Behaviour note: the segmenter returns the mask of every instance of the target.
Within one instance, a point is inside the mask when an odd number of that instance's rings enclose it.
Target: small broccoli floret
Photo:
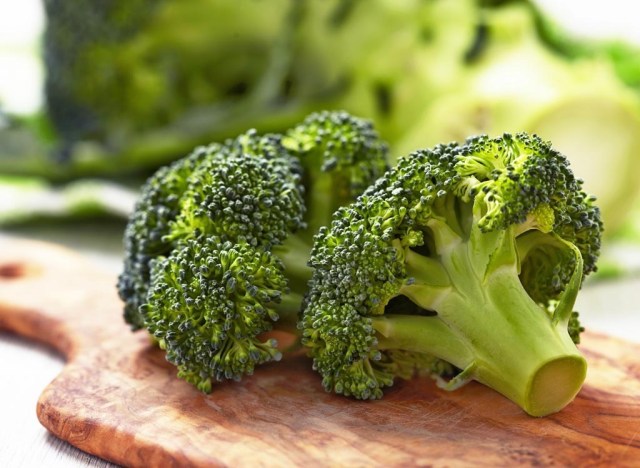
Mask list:
[[[239,379],[242,374],[252,374],[255,365],[280,358],[274,340],[265,340],[259,335],[274,328],[295,333],[295,322],[312,272],[307,265],[315,226],[330,223],[332,211],[326,208],[350,203],[386,169],[386,145],[378,139],[370,124],[341,112],[311,116],[287,135],[261,135],[250,131],[221,145],[211,145],[187,160],[161,172],[146,185],[145,193],[155,191],[140,202],[127,230],[127,260],[120,284],[121,296],[128,301],[125,318],[133,324],[144,326],[167,352],[167,359],[178,366],[180,376],[204,391],[210,391],[212,380]],[[147,210],[156,211],[156,204],[162,207],[162,217],[148,215]],[[158,244],[153,250],[148,248],[151,233]],[[165,186],[164,181],[176,179],[179,183]]]
[[[289,154],[282,146],[278,135],[259,136],[255,131],[251,131],[227,142],[224,148],[211,153],[190,175],[187,181],[188,187],[181,199],[180,212],[172,225],[168,236],[174,243],[182,239],[197,237],[201,234],[212,235],[234,242],[246,242],[252,245],[272,246],[280,243],[291,233],[303,227],[303,216],[305,209],[300,167],[297,159]]]
[[[178,375],[205,392],[211,391],[212,382],[229,379],[238,380],[245,374],[252,374],[255,365],[281,358],[275,340],[263,340],[259,335],[270,330],[277,321],[279,329],[293,330],[302,296],[290,291],[284,265],[271,249],[303,226],[302,216],[304,212],[303,193],[297,160],[284,151],[276,135],[261,136],[249,131],[207,156],[187,178],[187,186],[180,200],[179,209],[164,238],[172,247],[169,253],[150,262],[151,272],[149,292],[140,311],[145,326],[167,353],[167,359],[178,367]]]
[[[302,168],[302,176],[306,211],[303,219],[305,227],[285,239],[281,245],[274,246],[274,250],[285,264],[291,288],[299,293],[301,298],[306,292],[308,282],[311,277],[311,270],[307,264],[313,244],[313,237],[321,227],[329,224],[335,209],[350,203],[388,169],[388,146],[378,135],[370,121],[353,116],[343,111],[327,111],[312,114],[282,137],[282,146],[298,159]],[[299,311],[300,301],[294,307]]]
[[[307,216],[308,231],[313,236],[319,227],[328,224],[334,211],[338,208],[352,201],[374,181],[384,173],[388,167],[387,155],[388,151],[387,144],[380,139],[371,122],[355,117],[344,111],[326,111],[312,114],[300,124],[288,132],[283,139],[283,146],[299,158],[304,169],[305,200],[309,216]]]
[[[299,157],[303,165],[309,173],[307,177],[309,188],[322,184],[321,175],[328,174],[326,184],[336,188],[345,199],[356,193],[361,193],[365,189],[388,168],[386,154],[388,149],[386,143],[381,140],[370,121],[355,117],[344,111],[325,111],[312,114],[286,134],[283,145]]]
[[[315,269],[300,326],[326,390],[362,399],[381,398],[383,387],[392,385],[394,377],[406,377],[418,371],[434,374],[443,387],[453,389],[474,378],[512,399],[531,415],[542,416],[559,410],[574,398],[585,377],[586,363],[574,345],[581,328],[572,307],[584,276],[595,269],[602,228],[598,211],[570,170],[566,158],[536,136],[506,134],[499,138],[475,137],[462,144],[443,145],[410,154],[367,190],[355,203],[337,210],[330,227],[320,229],[309,263]],[[462,370],[446,384],[442,382],[455,368]]]
[[[125,320],[135,330],[143,327],[143,321],[138,308],[145,302],[150,276],[150,261],[155,257],[168,254],[172,249],[172,243],[165,238],[170,230],[170,224],[176,217],[179,211],[179,201],[187,186],[187,179],[208,153],[220,150],[219,144],[206,148],[198,148],[190,155],[158,170],[144,185],[139,199],[129,220],[124,236],[124,247],[125,251],[124,270],[118,280],[118,292],[125,304],[124,311]]]
[[[119,295],[125,302],[125,320],[135,329],[143,328],[143,319],[138,309],[145,302],[150,280],[150,263],[155,258],[168,255],[180,241],[198,236],[203,230],[224,240],[245,240],[255,245],[269,241],[276,243],[301,226],[304,204],[297,160],[286,153],[279,144],[279,136],[260,137],[252,131],[224,144],[214,144],[196,149],[191,155],[159,170],[146,184],[125,231],[125,266],[118,283]]]
[[[280,261],[269,251],[243,242],[233,243],[213,236],[188,240],[168,256],[153,264],[151,280],[152,288],[142,312],[149,331],[158,341],[161,348],[166,350],[167,360],[178,367],[178,376],[207,392],[211,391],[212,381],[239,380],[244,374],[251,375],[255,366],[281,357],[274,340],[260,340],[259,334],[271,330],[273,322],[279,319],[276,309],[287,283]],[[289,319],[289,326],[295,327],[295,314]]]

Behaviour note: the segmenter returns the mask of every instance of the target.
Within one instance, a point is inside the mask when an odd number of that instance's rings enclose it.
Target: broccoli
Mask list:
[[[611,39],[594,39],[573,34],[564,27],[533,0],[480,0],[480,5],[488,7],[501,7],[512,3],[522,5],[529,9],[534,20],[537,33],[541,41],[551,50],[568,60],[598,57],[602,57],[611,62],[614,71],[620,80],[627,85],[638,90],[640,86],[640,50],[636,45],[619,40]]]
[[[544,135],[563,153],[569,155],[573,166],[585,179],[585,188],[597,197],[608,232],[612,233],[624,220],[638,190],[635,176],[640,170],[640,159],[636,157],[640,141],[640,110],[637,92],[623,83],[616,74],[610,60],[599,53],[570,60],[556,53],[541,36],[531,9],[521,1],[513,1],[506,5],[486,8],[479,24],[484,27],[478,31],[484,39],[465,68],[451,78],[453,87],[433,100],[394,148],[401,154],[407,154],[414,150],[453,140],[460,142],[469,135],[524,131]]]
[[[167,359],[178,367],[178,376],[206,391],[211,391],[211,380],[240,379],[243,374],[251,374],[256,364],[279,359],[280,354],[273,340],[264,341],[259,335],[271,328],[271,323],[278,320],[285,325],[290,322],[288,315],[292,315],[295,324],[296,308],[287,307],[290,302],[281,296],[291,296],[284,270],[285,266],[270,249],[303,227],[304,204],[299,165],[279,144],[277,137],[259,137],[249,132],[228,145],[229,153],[223,150],[213,153],[190,175],[188,187],[181,197],[180,210],[164,239],[173,247],[169,255],[151,260],[149,288],[145,303],[138,311],[146,328],[166,352]]]
[[[302,12],[300,22],[296,29],[294,57],[291,63],[294,88],[310,87],[325,90],[322,108],[333,107],[343,108],[358,115],[365,115],[373,119],[381,135],[392,143],[400,140],[434,99],[443,92],[452,89],[451,85],[466,66],[464,58],[475,39],[476,23],[481,12],[474,0],[428,0],[372,0],[364,2],[350,0],[300,1]]]
[[[595,270],[602,229],[598,209],[571,172],[566,158],[538,137],[522,133],[494,138],[478,135],[461,144],[453,143],[415,152],[401,160],[352,204],[337,210],[329,227],[319,229],[309,263],[314,270],[300,325],[303,340],[327,390],[361,399],[380,399],[383,388],[392,385],[395,377],[408,378],[416,372],[434,374],[444,388],[455,389],[473,378],[507,396],[531,415],[542,416],[559,410],[574,398],[585,378],[586,362],[575,347],[581,328],[573,304],[584,276]]]
[[[169,232],[171,222],[177,217],[181,195],[186,189],[188,177],[202,161],[208,153],[222,148],[220,145],[213,145],[207,148],[203,147],[198,148],[188,156],[158,170],[146,183],[130,217],[125,230],[124,239],[124,248],[125,252],[124,271],[118,278],[118,292],[125,305],[124,310],[125,320],[136,330],[144,326],[138,310],[144,302],[147,293],[150,274],[150,263],[153,258],[169,254],[173,246],[164,238]]]
[[[132,174],[167,163],[197,145],[234,136],[248,128],[257,128],[261,132],[282,132],[310,112],[322,109],[345,109],[356,114],[370,116],[385,139],[398,139],[429,103],[436,91],[448,86],[464,64],[462,58],[473,37],[477,9],[473,0],[423,2],[418,0],[358,2],[350,0],[299,1],[295,0],[216,2],[197,0],[170,2],[163,0],[110,1],[95,9],[76,1],[46,0],[45,45],[47,115],[55,131],[55,139],[41,152],[56,155],[66,164],[54,165],[49,159],[37,160],[36,169],[48,177],[63,178],[100,174]],[[19,162],[6,167],[16,174],[34,169],[29,148],[19,148]],[[80,21],[88,27],[75,27]]]
[[[288,0],[272,2],[241,1],[236,4],[191,0],[177,3],[162,0],[110,1],[97,6],[75,1],[48,0],[44,3],[47,14],[44,52],[47,71],[45,90],[49,115],[63,141],[69,146],[68,151],[77,150],[72,145],[87,139],[98,141],[110,150],[120,151],[135,142],[134,138],[145,132],[170,126],[207,106],[240,101],[257,89],[263,76],[267,76],[279,44],[279,37],[285,34],[289,4]],[[183,137],[191,141],[210,136],[211,126],[204,135],[193,135],[203,129],[195,126],[193,117],[189,131],[182,129]]]
[[[387,145],[380,140],[370,123],[340,111],[313,114],[283,135],[263,135],[250,131],[224,143],[198,149],[190,156],[158,172],[148,183],[125,232],[125,265],[119,281],[119,292],[125,303],[125,319],[134,329],[146,328],[167,353],[167,359],[178,367],[178,375],[204,391],[211,391],[212,381],[239,378],[253,372],[255,365],[280,358],[276,341],[260,336],[278,324],[278,329],[293,332],[311,271],[306,264],[312,247],[313,234],[321,225],[328,224],[335,208],[351,202],[387,169]]]

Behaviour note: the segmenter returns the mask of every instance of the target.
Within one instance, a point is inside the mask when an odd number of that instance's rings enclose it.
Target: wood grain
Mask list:
[[[252,465],[257,466],[408,466],[521,465],[532,466],[640,466],[640,346],[596,334],[585,334],[582,347],[590,365],[586,384],[574,402],[560,413],[539,420],[525,415],[517,406],[486,387],[473,383],[451,394],[437,389],[431,380],[418,378],[406,383],[401,381],[378,402],[360,402],[325,393],[307,358],[299,354],[286,357],[281,363],[264,366],[242,382],[220,384],[207,397],[175,377],[175,369],[165,361],[162,352],[150,345],[144,333],[131,333],[121,318],[121,305],[115,291],[115,278],[96,269],[66,249],[35,242],[0,241],[0,328],[51,345],[68,359],[65,369],[43,392],[36,407],[39,419],[53,434],[92,454],[123,465],[150,466]]]

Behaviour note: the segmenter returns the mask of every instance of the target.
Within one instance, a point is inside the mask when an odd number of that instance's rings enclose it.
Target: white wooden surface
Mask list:
[[[49,348],[24,340],[17,336],[0,331],[0,468],[39,468],[114,467],[115,465],[85,453],[52,435],[41,426],[36,416],[36,403],[41,392],[46,386],[61,370],[64,364],[63,359]],[[68,223],[26,226],[18,229],[5,230],[4,234],[54,242],[65,245],[86,255],[99,267],[116,275],[120,272],[122,255],[121,240],[123,225],[108,223],[103,224],[81,223],[70,230]]]
[[[38,422],[35,411],[35,405],[41,391],[59,372],[64,364],[61,358],[45,347],[28,342],[6,333],[0,332],[0,418],[0,467],[109,467],[114,466],[102,460],[87,454],[77,449],[47,432]]]

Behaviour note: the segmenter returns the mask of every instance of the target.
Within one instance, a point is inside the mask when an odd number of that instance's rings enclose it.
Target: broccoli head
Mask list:
[[[178,367],[179,376],[205,391],[211,391],[212,381],[238,378],[252,372],[255,365],[280,358],[276,341],[261,336],[274,328],[293,332],[311,271],[307,264],[316,227],[330,222],[333,208],[352,202],[361,192],[387,169],[387,148],[367,122],[339,111],[312,115],[285,135],[261,135],[251,130],[234,139],[197,150],[188,158],[160,171],[147,184],[125,234],[126,260],[119,284],[121,297],[126,301],[124,318],[135,328],[145,327],[167,353],[167,359]]]
[[[124,311],[125,320],[135,331],[144,325],[138,310],[145,300],[150,274],[150,262],[153,258],[168,254],[172,249],[172,243],[165,238],[170,232],[170,224],[176,217],[179,211],[179,201],[187,186],[187,178],[209,153],[221,150],[219,144],[208,148],[201,147],[195,150],[188,156],[158,170],[145,184],[128,222],[124,236],[124,248],[125,252],[124,271],[118,278],[118,292],[125,304]]]
[[[337,210],[330,226],[319,230],[309,263],[314,270],[300,325],[303,339],[327,390],[361,399],[381,398],[383,387],[392,385],[395,377],[409,377],[417,371],[434,375],[442,386],[452,389],[474,379],[491,387],[520,405],[529,414],[539,416],[558,411],[574,398],[585,378],[586,363],[575,346],[581,327],[572,307],[584,276],[595,270],[602,228],[598,210],[571,171],[565,157],[536,136],[506,134],[499,138],[475,137],[460,145],[453,143],[415,152],[404,158],[352,204]]]
[[[272,324],[280,318],[276,308],[288,286],[281,262],[269,250],[251,245],[243,241],[236,243],[211,236],[198,239],[190,239],[169,255],[154,262],[151,277],[152,288],[142,311],[149,333],[158,340],[159,346],[166,351],[166,359],[178,367],[178,376],[205,392],[211,392],[212,381],[230,379],[239,380],[243,375],[252,374],[255,366],[268,361],[279,360],[281,355],[273,339],[262,340],[259,335],[272,328]]]
[[[309,242],[319,227],[329,223],[333,212],[338,208],[352,201],[389,168],[387,158],[388,146],[381,140],[370,121],[354,117],[345,111],[326,111],[311,114],[304,121],[287,132],[282,143],[287,150],[298,157],[304,169],[305,201],[309,214],[306,218]]]
[[[187,180],[187,187],[180,200],[180,210],[166,238],[175,242],[203,234],[219,236],[223,240],[235,242],[243,241],[253,245],[277,245],[291,233],[302,227],[305,208],[302,196],[304,190],[301,183],[301,169],[297,160],[282,147],[279,135],[260,136],[252,130],[227,143],[223,148],[213,145],[214,151],[192,172]]]

